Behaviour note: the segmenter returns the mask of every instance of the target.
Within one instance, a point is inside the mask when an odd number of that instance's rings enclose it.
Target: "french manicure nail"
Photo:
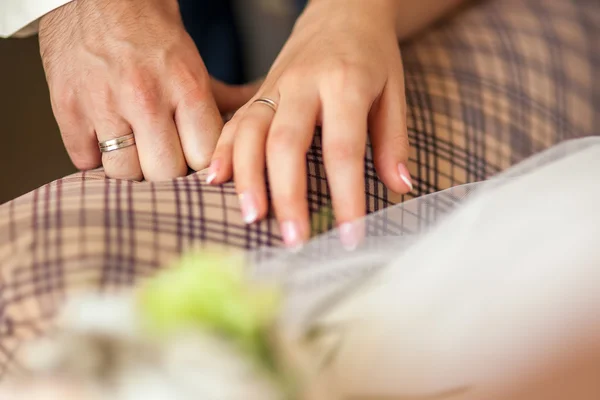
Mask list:
[[[239,199],[242,213],[244,222],[248,224],[255,222],[258,216],[258,211],[257,206],[254,195],[250,192],[246,192],[239,195]]]
[[[302,242],[299,224],[295,221],[285,221],[281,223],[280,228],[284,243],[287,247],[296,251],[302,247]]]
[[[358,229],[355,223],[349,222],[347,223],[342,223],[339,227],[340,240],[343,246],[346,250],[351,251],[357,248],[360,240]]]
[[[219,160],[213,160],[210,165],[208,170],[208,174],[206,178],[206,184],[210,184],[216,179],[219,167]]]
[[[406,185],[409,189],[411,192],[413,189],[413,185],[411,177],[409,172],[407,168],[404,164],[400,163],[398,166],[398,171],[401,179]]]

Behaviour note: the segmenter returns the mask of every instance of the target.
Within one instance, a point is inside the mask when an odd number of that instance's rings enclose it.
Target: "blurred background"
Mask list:
[[[0,204],[52,180],[75,171],[64,149],[50,106],[48,91],[38,52],[37,37],[23,39],[0,40],[0,121],[0,134],[2,146],[0,153]]]
[[[65,150],[50,105],[49,95],[39,55],[37,36],[24,39],[0,39],[0,134],[2,146],[0,152],[0,204],[15,198],[47,183],[76,171],[71,163]],[[207,0],[180,0],[185,25],[197,42],[200,51],[207,61],[207,68],[219,78],[232,83],[256,79],[264,75],[288,36],[296,17],[298,10],[288,3],[277,0],[241,0],[236,2]],[[226,35],[219,34],[219,40],[213,39],[226,27],[228,18],[234,18],[237,26],[237,32],[233,32],[228,43]]]

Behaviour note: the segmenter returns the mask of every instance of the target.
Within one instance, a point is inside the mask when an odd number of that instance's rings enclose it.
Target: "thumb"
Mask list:
[[[211,84],[212,92],[218,107],[219,111],[223,114],[234,112],[248,102],[257,92],[264,80],[262,79],[243,85],[229,85],[214,78],[211,78]]]

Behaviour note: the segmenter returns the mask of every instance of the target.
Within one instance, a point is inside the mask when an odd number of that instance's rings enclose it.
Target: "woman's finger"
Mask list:
[[[366,148],[367,124],[370,103],[368,98],[357,94],[345,95],[343,89],[334,94],[330,93],[323,96],[323,151],[324,163],[330,188],[333,206],[343,245],[348,248],[353,248],[357,246],[363,235],[357,224],[351,223],[364,215],[366,210],[364,175],[364,157]]]
[[[280,223],[280,229],[285,245],[291,248],[296,248],[308,239],[310,233],[308,204],[307,199],[307,185],[306,154],[312,142],[319,106],[318,96],[307,91],[298,91],[293,93],[282,94],[281,101],[270,129],[267,141],[267,163],[272,203],[277,217]]]
[[[394,192],[403,194],[411,191],[413,187],[411,176],[408,170],[407,165],[409,154],[409,144],[406,123],[406,108],[403,79],[390,79],[382,95],[372,109],[369,120],[370,124],[370,135],[373,152],[374,163],[379,177],[388,188]]]
[[[206,182],[209,184],[220,184],[225,182],[232,178],[233,174],[233,150],[235,134],[239,120],[239,116],[235,116],[225,124],[214,152],[211,161],[206,178]]]
[[[246,103],[225,123],[211,161],[206,179],[208,184],[220,184],[225,182],[233,177],[233,151],[236,133],[238,124],[246,109],[253,103]]]
[[[233,160],[236,191],[240,200],[244,221],[249,224],[265,216],[268,208],[265,179],[265,147],[266,139],[275,111],[262,103],[251,103],[243,112],[237,125],[233,150]],[[278,102],[277,96],[270,96],[271,100]]]

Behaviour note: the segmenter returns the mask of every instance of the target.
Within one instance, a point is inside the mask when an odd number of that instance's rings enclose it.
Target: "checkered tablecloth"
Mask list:
[[[416,187],[405,199],[484,179],[533,154],[565,139],[595,134],[600,120],[600,2],[592,0],[491,0],[478,2],[402,46],[406,78],[407,120],[411,145],[409,168]],[[51,183],[0,207],[0,375],[19,366],[14,361],[15,353],[24,340],[42,333],[66,297],[83,287],[108,291],[132,285],[137,279],[151,274],[191,247],[215,245],[241,249],[280,245],[281,241],[277,223],[272,218],[251,226],[244,225],[232,183],[216,187],[204,185],[205,171],[164,183],[109,181],[100,170],[72,175]],[[307,157],[310,207],[314,214],[330,201],[325,178],[319,134]],[[365,159],[367,212],[380,210],[404,199],[386,190],[377,177],[369,150]]]

